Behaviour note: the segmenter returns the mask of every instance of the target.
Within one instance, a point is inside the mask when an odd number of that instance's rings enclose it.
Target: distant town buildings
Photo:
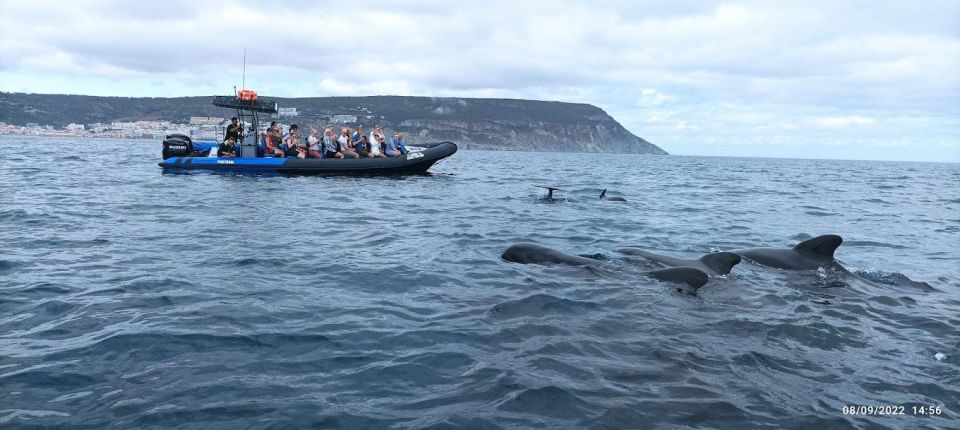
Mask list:
[[[352,123],[356,123],[357,119],[357,115],[333,115],[329,117],[330,122],[341,124]]]
[[[0,122],[0,134],[11,135],[60,136],[86,137],[163,139],[168,134],[184,134],[198,140],[218,140],[223,137],[226,127],[230,123],[229,118],[205,116],[191,116],[188,124],[171,123],[170,121],[136,121],[86,124],[70,123],[58,128],[52,125],[42,125],[35,123],[29,123],[24,126],[13,125]],[[264,132],[271,119],[276,119],[285,132],[291,123],[298,123],[303,127],[323,127],[331,125],[355,126],[359,120],[372,120],[377,117],[367,108],[359,106],[355,108],[339,108],[343,110],[358,112],[355,114],[344,114],[333,111],[324,111],[303,116],[295,107],[280,108],[277,114],[266,117],[261,116],[260,131]]]
[[[224,123],[225,119],[220,117],[193,116],[191,116],[189,123],[191,125],[220,125]]]
[[[13,135],[58,136],[91,137],[122,138],[151,138],[162,139],[168,134],[175,133],[186,134],[196,138],[215,139],[221,134],[226,124],[206,125],[175,124],[168,121],[136,121],[134,122],[119,122],[82,124],[70,123],[59,129],[53,126],[30,123],[24,126],[13,125],[0,122],[0,134]]]

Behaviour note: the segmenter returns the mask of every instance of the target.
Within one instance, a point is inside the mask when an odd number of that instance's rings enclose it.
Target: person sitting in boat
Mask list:
[[[352,138],[354,144],[358,143],[364,135],[364,132],[362,124],[358,124],[358,125],[355,132],[353,133]]]
[[[357,139],[354,143],[354,149],[361,158],[372,158],[373,156],[369,150],[370,146],[368,141],[367,136],[363,135],[357,137]]]
[[[321,141],[318,137],[318,132],[316,128],[311,127],[309,136],[307,140],[308,146],[308,156],[311,158],[322,158],[322,148]]]
[[[284,136],[284,143],[286,147],[286,157],[294,157],[302,159],[307,158],[308,150],[307,146],[304,141],[299,138],[298,125],[292,123],[286,136]]]
[[[223,143],[218,146],[217,153],[217,157],[236,157],[236,140],[232,137],[228,137]]]
[[[283,147],[282,137],[279,125],[276,121],[272,121],[264,136],[266,152],[268,154],[272,154],[278,157],[285,157],[286,153]]]
[[[339,151],[338,143],[336,138],[331,128],[327,128],[324,132],[323,142],[324,158],[332,158],[343,159],[344,157],[343,153]]]
[[[231,123],[227,126],[224,138],[224,142],[227,140],[232,138],[234,142],[241,141],[242,126],[237,122],[239,121],[237,117],[231,118]]]
[[[352,142],[351,130],[345,127],[341,129],[341,134],[337,137],[337,141],[339,145],[340,151],[344,156],[346,158],[351,158],[355,159],[359,157],[357,153],[354,149],[353,140]]]
[[[397,146],[400,150],[402,154],[408,154],[409,152],[404,143],[405,141],[405,133],[401,132],[399,132],[395,135],[397,135],[397,139],[396,144]]]
[[[369,142],[370,149],[369,150],[372,157],[387,157],[382,153],[385,143],[385,139],[380,125],[377,125],[370,135]]]
[[[389,157],[395,157],[404,155],[408,152],[403,144],[402,138],[403,134],[398,131],[388,142],[385,153]]]

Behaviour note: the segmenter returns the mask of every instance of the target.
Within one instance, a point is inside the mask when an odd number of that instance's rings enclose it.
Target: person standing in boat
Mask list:
[[[343,159],[345,155],[339,151],[338,144],[336,137],[333,132],[332,128],[328,128],[324,130],[323,144],[324,158],[334,158]]]
[[[231,118],[231,123],[227,126],[224,138],[224,142],[232,138],[235,143],[241,141],[242,127],[239,123],[237,117]]]
[[[360,156],[354,151],[350,129],[346,127],[342,128],[340,136],[338,136],[337,140],[339,144],[340,148],[340,152],[344,155],[345,158],[351,158],[355,159]]]

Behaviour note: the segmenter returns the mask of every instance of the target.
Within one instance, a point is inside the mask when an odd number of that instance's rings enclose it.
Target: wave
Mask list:
[[[921,281],[916,281],[911,279],[905,275],[897,272],[889,272],[873,269],[875,270],[855,270],[854,272],[856,275],[873,282],[881,284],[902,287],[924,291],[939,291],[928,283]]]
[[[871,247],[880,248],[903,249],[908,249],[908,247],[901,245],[883,242],[872,241],[866,240],[844,240],[843,245],[851,247]]]
[[[492,316],[499,319],[505,319],[534,316],[542,316],[552,314],[567,314],[574,315],[598,309],[600,305],[593,302],[571,300],[546,294],[535,294],[521,299],[504,302],[496,305],[489,309],[488,313]]]

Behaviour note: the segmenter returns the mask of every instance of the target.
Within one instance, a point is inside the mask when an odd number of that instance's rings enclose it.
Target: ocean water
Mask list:
[[[0,137],[0,427],[5,428],[494,428],[957,428],[960,400],[960,164],[462,151],[432,168],[432,175],[394,178],[248,176],[210,173],[164,174],[157,166],[160,142]],[[790,272],[744,263],[690,295],[643,276],[644,264],[619,257],[617,247],[636,246],[689,258],[716,250],[758,246],[787,246],[826,232],[846,239],[835,255],[855,276],[829,271]],[[533,241],[568,252],[610,260],[602,269],[527,266],[501,261],[500,252],[518,241]],[[847,405],[902,406],[904,415],[844,415]],[[551,203],[535,185],[554,185],[563,189]],[[621,203],[597,200],[602,188],[629,200]],[[939,416],[916,416],[918,406],[940,407]]]

